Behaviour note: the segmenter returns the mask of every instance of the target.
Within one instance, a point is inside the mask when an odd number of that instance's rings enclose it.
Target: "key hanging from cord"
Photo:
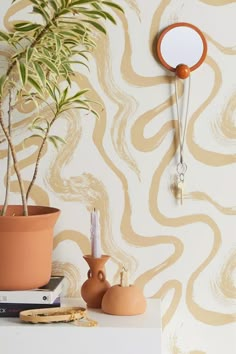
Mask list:
[[[187,170],[187,166],[186,163],[180,162],[179,162],[177,166],[177,199],[180,200],[181,205],[183,204],[183,200],[184,186],[184,182],[185,174]]]
[[[176,168],[177,174],[177,190],[176,197],[180,202],[182,206],[183,203],[184,185],[185,179],[185,174],[187,170],[187,165],[184,161],[184,146],[186,134],[188,115],[189,104],[190,94],[190,87],[191,83],[190,76],[190,70],[188,66],[183,64],[181,64],[176,67],[175,88],[176,105],[178,124],[178,131],[180,151],[179,157],[179,161]],[[180,114],[180,107],[178,89],[178,79],[188,79],[188,86],[186,89],[186,85],[184,82],[183,102],[183,106],[186,102],[186,107],[181,110],[184,114]],[[185,101],[186,94],[187,90],[187,97]]]

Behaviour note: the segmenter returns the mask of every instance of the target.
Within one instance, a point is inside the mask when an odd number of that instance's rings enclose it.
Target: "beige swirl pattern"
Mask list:
[[[215,285],[216,294],[218,294],[226,300],[226,299],[234,301],[236,297],[236,290],[235,277],[234,273],[236,269],[236,252],[234,249],[234,251],[228,258],[222,268]]]
[[[234,0],[199,0],[202,2],[206,4],[208,4],[212,6],[221,6],[229,4],[234,2]]]
[[[102,104],[102,108],[94,104],[101,118],[97,119],[91,114],[85,115],[74,111],[62,116],[55,129],[68,142],[56,151],[50,145],[46,146],[42,160],[42,170],[31,195],[31,203],[58,206],[62,212],[62,220],[57,229],[54,239],[54,251],[53,274],[63,274],[66,278],[66,295],[80,297],[80,289],[87,271],[87,265],[81,256],[90,253],[89,213],[95,206],[100,212],[102,251],[111,257],[107,267],[107,274],[111,283],[118,283],[121,265],[126,265],[130,271],[132,281],[143,290],[146,296],[161,299],[162,305],[163,344],[166,354],[234,354],[235,348],[234,336],[236,317],[235,309],[236,299],[235,274],[236,263],[235,232],[236,197],[234,180],[236,156],[235,149],[236,126],[235,122],[236,106],[235,79],[236,39],[228,29],[235,25],[236,2],[228,0],[199,0],[190,5],[190,1],[160,0],[120,0],[119,4],[124,7],[125,16],[114,10],[117,26],[108,26],[108,35],[97,34],[97,47],[91,54],[91,72],[76,66],[73,87],[90,88],[89,98]],[[201,28],[208,42],[208,55],[203,65],[192,74],[191,106],[187,129],[186,144],[188,172],[191,177],[184,193],[184,203],[182,207],[178,205],[171,181],[179,149],[177,120],[175,106],[173,74],[163,69],[157,60],[155,48],[158,35],[168,24],[181,21],[193,23]],[[30,179],[39,143],[37,139],[22,140],[23,133],[28,134],[28,125],[36,113],[35,107],[22,101],[18,106],[14,125],[17,153],[21,160],[20,165],[26,185]],[[29,13],[28,0],[19,0],[10,8],[11,0],[6,0],[3,5],[2,26],[11,30],[16,16]],[[18,183],[12,170],[11,192],[15,201],[19,196]],[[4,165],[7,148],[0,133],[0,161]],[[41,107],[41,114],[50,114],[47,108]],[[0,48],[1,57],[11,55]],[[1,176],[0,183],[5,185],[5,176]],[[211,188],[216,181],[221,188]],[[227,182],[221,182],[227,174]],[[217,31],[220,22],[221,32]]]

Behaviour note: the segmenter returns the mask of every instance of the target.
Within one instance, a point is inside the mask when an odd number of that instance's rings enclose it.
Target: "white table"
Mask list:
[[[17,318],[0,318],[0,354],[7,354],[95,354],[161,354],[161,328],[160,301],[156,299],[147,299],[147,309],[144,315],[132,316],[114,316],[105,314],[98,310],[87,309],[88,317],[98,321],[98,327],[77,327],[71,323],[49,324],[31,324],[23,323]],[[72,299],[64,299],[61,306],[85,306],[80,300]]]

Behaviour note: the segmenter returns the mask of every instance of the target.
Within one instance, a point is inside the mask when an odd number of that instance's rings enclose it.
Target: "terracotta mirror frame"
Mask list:
[[[176,75],[183,79],[187,78],[191,72],[198,68],[204,61],[207,53],[207,43],[205,38],[202,32],[195,25],[188,23],[184,22],[180,22],[171,25],[164,29],[157,41],[157,55],[160,62],[165,68],[171,71],[176,73]],[[173,67],[173,60],[169,58],[172,56],[181,57],[180,61]],[[179,35],[174,37],[174,31],[177,32],[178,27],[181,28]],[[185,39],[183,38],[184,30],[185,26],[187,30],[186,33],[187,35]],[[187,55],[191,55],[192,57],[189,64],[188,60]],[[197,51],[195,59],[193,56],[194,49]],[[167,54],[167,48],[169,52]]]

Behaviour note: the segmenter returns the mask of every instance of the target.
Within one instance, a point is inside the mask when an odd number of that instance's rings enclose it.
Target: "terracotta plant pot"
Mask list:
[[[87,255],[83,257],[89,265],[88,278],[83,284],[81,288],[81,293],[82,297],[87,304],[88,307],[95,308],[101,308],[102,299],[108,288],[110,288],[110,285],[106,278],[104,266],[110,257],[103,254],[101,258],[95,258],[90,255]]]
[[[102,303],[102,311],[108,314],[123,316],[136,315],[144,313],[146,309],[146,300],[142,292],[138,287],[134,285],[130,285],[126,287],[119,285],[114,285],[107,291],[103,298]]]
[[[57,208],[38,206],[28,206],[29,216],[22,216],[22,206],[8,206],[7,216],[0,217],[0,290],[26,290],[44,286],[49,280],[51,275],[53,242],[53,229],[60,212]]]

